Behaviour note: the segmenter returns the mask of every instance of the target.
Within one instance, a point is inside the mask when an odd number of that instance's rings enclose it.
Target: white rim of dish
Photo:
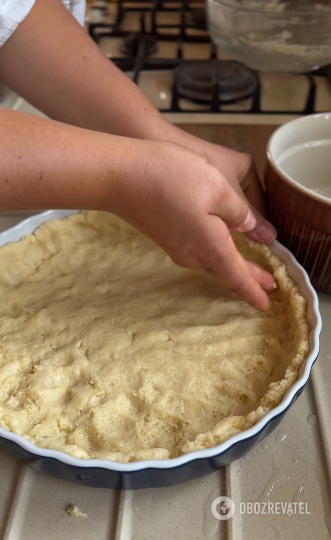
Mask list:
[[[61,451],[41,448],[34,445],[21,436],[0,427],[0,436],[17,444],[29,452],[36,455],[36,459],[43,458],[52,458],[69,465],[83,468],[101,468],[124,473],[128,473],[151,468],[162,469],[172,469],[198,459],[206,459],[220,455],[238,443],[258,435],[272,419],[282,414],[291,404],[295,396],[305,385],[308,381],[312,366],[319,353],[319,337],[322,326],[317,295],[311,284],[307,273],[296,260],[290,251],[275,240],[270,246],[273,253],[278,256],[285,263],[290,274],[296,274],[296,281],[301,293],[307,301],[307,316],[311,320],[309,340],[310,351],[300,371],[299,378],[292,387],[288,390],[280,404],[266,414],[252,427],[231,437],[218,445],[210,448],[193,451],[175,458],[163,460],[159,459],[144,460],[127,463],[116,462],[103,459],[88,459],[76,458]],[[17,241],[26,234],[30,234],[44,222],[53,219],[61,219],[79,211],[73,210],[50,210],[28,218],[0,234],[0,246],[12,241]]]
[[[281,134],[286,131],[290,125],[297,123],[302,125],[304,129],[305,124],[311,122],[311,119],[317,120],[320,118],[331,118],[331,112],[327,112],[323,113],[317,113],[298,118],[286,123],[279,127],[277,129],[271,136],[267,145],[267,156],[269,161],[280,176],[291,186],[309,197],[322,202],[331,207],[331,200],[330,198],[311,190],[301,184],[284,171],[277,161],[273,154],[272,147],[276,138],[281,137]]]

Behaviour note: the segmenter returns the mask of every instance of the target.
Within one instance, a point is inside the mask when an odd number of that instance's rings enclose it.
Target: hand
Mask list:
[[[257,222],[257,226],[254,230],[247,233],[248,236],[258,242],[265,243],[269,243],[276,238],[277,233],[274,227],[263,217],[265,212],[263,190],[258,178],[255,165],[252,156],[239,152],[205,141],[183,131],[165,122],[162,133],[166,132],[168,139],[193,150],[204,157],[224,175],[235,191],[249,203]]]
[[[268,308],[269,303],[266,291],[273,289],[274,280],[271,275],[255,265],[244,260],[237,250],[231,238],[228,228],[242,232],[255,233],[258,221],[244,197],[238,194],[222,173],[206,159],[191,150],[169,142],[132,140],[127,152],[128,158],[122,166],[121,176],[111,194],[110,210],[130,223],[153,240],[168,253],[176,263],[184,267],[212,272],[227,287],[238,294],[254,307],[263,310]],[[133,161],[135,174],[131,174]]]
[[[247,233],[249,237],[258,242],[265,243],[269,243],[276,238],[277,232],[273,225],[263,217],[265,212],[263,190],[259,180],[254,162],[251,156],[239,152],[197,139],[199,148],[199,153],[206,156],[215,167],[224,174],[228,181],[241,197],[243,197],[248,201],[256,219],[257,225],[255,229]]]

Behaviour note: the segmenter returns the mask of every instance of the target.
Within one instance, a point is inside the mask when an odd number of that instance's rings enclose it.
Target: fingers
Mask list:
[[[275,280],[272,275],[268,272],[264,270],[254,263],[250,262],[251,261],[246,261],[246,263],[253,278],[256,279],[262,288],[267,291],[271,291],[275,288],[276,284]]]
[[[264,218],[265,214],[264,193],[261,184],[259,180],[254,162],[249,156],[248,159],[248,168],[240,182],[240,187],[245,197],[250,204],[256,220],[256,228],[248,233],[249,237],[258,242],[269,244],[277,237],[277,232],[273,225]]]
[[[270,243],[276,238],[277,234],[276,230],[257,210],[250,206],[244,194],[240,194],[224,179],[220,176],[220,199],[219,208],[217,214],[227,225],[230,229],[242,232],[246,232],[248,236],[256,241],[263,243]],[[253,184],[252,191],[258,191],[255,186],[255,176],[253,172],[251,176]],[[256,183],[258,181],[256,176]],[[246,191],[248,191],[248,186]]]
[[[256,241],[263,243],[269,243],[275,239],[277,235],[277,232],[273,225],[265,219],[264,214],[265,216],[264,193],[261,184],[258,178],[257,172],[253,161],[251,159],[250,165],[244,177],[240,182],[240,186],[245,196],[251,205],[256,221],[256,226],[253,231],[249,232],[248,236]]]
[[[277,232],[273,225],[269,222],[258,212],[252,209],[256,222],[256,226],[253,231],[248,231],[247,236],[256,241],[262,243],[266,244],[270,244],[277,236]]]
[[[222,221],[215,216],[210,216],[208,228],[205,228],[203,237],[201,243],[203,247],[197,255],[198,261],[200,268],[211,271],[215,276],[219,278],[223,285],[243,298],[244,300],[257,309],[264,311],[268,309],[269,305],[269,299],[264,289],[268,290],[273,287],[273,278],[266,272],[251,263],[249,263],[243,259],[237,250],[226,226]]]

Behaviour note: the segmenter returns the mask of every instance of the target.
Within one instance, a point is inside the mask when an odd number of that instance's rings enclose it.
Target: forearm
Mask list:
[[[59,0],[37,0],[30,13],[0,50],[0,79],[52,119],[93,130],[125,136],[144,138],[156,138],[165,122],[160,114],[147,99],[132,81],[104,56],[94,42],[80,26]]]
[[[200,270],[209,270],[221,279],[222,283],[240,294],[254,306],[260,309],[268,309],[268,299],[264,291],[273,288],[273,278],[265,272],[249,264],[241,258],[229,236],[228,226],[240,231],[256,231],[259,222],[247,203],[231,186],[219,171],[199,155],[178,145],[167,142],[126,138],[83,129],[27,114],[0,109],[0,210],[63,208],[102,210],[114,213],[130,223],[157,243],[180,265]]]
[[[1,142],[0,159],[0,211],[7,210],[62,208],[108,210],[116,213],[117,184],[124,181],[122,175],[137,165],[129,159],[133,152],[128,147],[134,145],[135,140],[90,131],[22,113],[0,109],[0,138]]]
[[[96,45],[70,14],[59,0],[37,0],[30,13],[0,50],[0,78],[21,95],[51,118],[69,124],[102,132],[144,139],[155,139],[168,140],[188,147],[209,159],[208,150],[201,145],[201,141],[168,123],[132,81],[104,56]]]
[[[238,181],[252,203],[263,212],[263,196],[250,158],[222,147],[210,144],[184,132],[167,122],[136,86],[104,56],[95,44],[62,4],[60,0],[37,0],[30,13],[0,50],[0,78],[39,109],[46,113],[49,117],[62,122],[91,130],[139,139],[154,139],[170,141],[189,148],[205,158],[223,174],[235,189],[239,190]]]

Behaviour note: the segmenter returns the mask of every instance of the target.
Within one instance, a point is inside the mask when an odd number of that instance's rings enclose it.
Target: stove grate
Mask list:
[[[118,6],[116,19],[113,24],[103,23],[90,23],[88,33],[97,44],[103,37],[123,38],[124,42],[134,41],[133,54],[125,57],[112,57],[111,59],[123,72],[133,72],[133,82],[138,83],[140,74],[143,70],[148,71],[174,70],[174,76],[172,92],[171,107],[167,109],[159,109],[165,113],[179,112],[187,114],[192,113],[196,114],[209,112],[230,115],[239,113],[245,115],[253,114],[282,115],[306,115],[315,113],[316,90],[315,76],[326,77],[331,86],[331,65],[314,72],[304,74],[308,81],[309,87],[304,107],[301,111],[293,110],[266,110],[261,107],[261,84],[257,73],[257,81],[255,90],[253,94],[250,107],[240,111],[221,108],[220,87],[222,83],[219,79],[214,82],[209,103],[208,111],[180,107],[181,94],[175,67],[202,62],[183,59],[182,48],[184,43],[211,43],[211,48],[210,60],[216,60],[216,48],[211,42],[208,33],[203,28],[202,4],[193,4],[188,0],[149,0],[142,2],[138,0],[118,0]],[[176,58],[154,58],[150,56],[152,50],[145,44],[156,43],[158,40],[175,42],[177,49]],[[131,12],[140,12],[140,30],[134,34],[120,29],[126,14]],[[180,11],[180,24],[159,24],[157,13]],[[148,12],[151,20],[151,32],[147,31],[145,18]],[[227,100],[228,104],[239,103],[240,99]],[[195,29],[194,35],[190,30]],[[131,50],[129,46],[127,53]],[[122,51],[126,49],[122,47]]]

